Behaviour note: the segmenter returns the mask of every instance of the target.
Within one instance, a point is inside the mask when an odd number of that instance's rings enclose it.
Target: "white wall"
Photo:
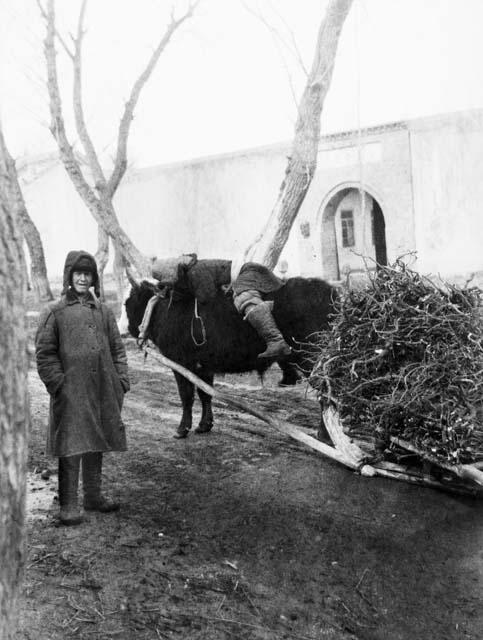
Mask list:
[[[288,263],[288,275],[322,275],[321,217],[324,206],[338,189],[357,188],[362,183],[381,206],[385,218],[388,261],[414,248],[418,251],[420,271],[454,274],[483,269],[483,110],[371,128],[359,138],[354,132],[322,138],[317,170],[282,256]],[[160,257],[175,256],[184,252],[197,252],[200,257],[232,258],[244,250],[262,228],[276,200],[285,169],[290,145],[280,144],[253,150],[129,172],[121,183],[115,202],[121,224],[142,252]],[[97,225],[74,189],[60,163],[24,189],[26,204],[43,238],[49,276],[60,276],[67,251],[80,247],[95,254],[97,246]],[[308,223],[309,235],[304,237],[300,230],[300,223]]]
[[[156,167],[133,174],[121,186],[116,199],[116,208],[124,228],[142,250],[159,257],[169,257],[188,252],[196,252],[200,258],[232,258],[243,251],[261,229],[274,204],[283,175],[286,159],[286,149],[282,144],[264,149],[225,155],[166,166]],[[291,258],[289,268],[296,272],[293,265],[295,258]]]
[[[479,112],[470,112],[464,116],[431,119],[412,122],[410,128],[414,190],[415,228],[420,270],[446,276],[464,272],[483,270],[483,115]]]
[[[97,225],[93,218],[86,208],[67,175],[63,166],[56,164],[40,178],[23,189],[24,197],[28,211],[39,231],[43,243],[49,277],[58,277],[62,275],[65,258],[69,250],[82,249],[95,254],[97,247]]]
[[[413,226],[413,200],[408,133],[405,123],[397,125],[377,128],[363,132],[359,140],[356,133],[351,136],[322,140],[318,166],[312,183],[300,210],[299,221],[306,221],[310,224],[311,234],[309,238],[299,240],[308,262],[301,268],[304,275],[320,275],[322,262],[322,220],[325,209],[338,192],[361,187],[378,202],[382,209],[386,226],[386,237],[387,257],[390,262],[399,256],[415,249],[415,242]],[[339,266],[344,267],[341,261]]]
[[[121,224],[136,245],[143,253],[159,257],[166,257],[196,251],[197,247],[196,212],[197,188],[197,179],[192,170],[185,164],[171,167],[161,168],[156,167],[126,175],[117,192],[114,203]]]

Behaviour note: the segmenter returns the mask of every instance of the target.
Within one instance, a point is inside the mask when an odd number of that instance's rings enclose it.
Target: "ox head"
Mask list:
[[[139,327],[142,321],[147,304],[150,298],[155,294],[160,295],[160,290],[159,283],[154,279],[145,279],[139,282],[130,277],[130,286],[125,290],[121,313],[121,317],[118,323],[119,330],[122,336],[130,334],[136,338],[139,336]]]

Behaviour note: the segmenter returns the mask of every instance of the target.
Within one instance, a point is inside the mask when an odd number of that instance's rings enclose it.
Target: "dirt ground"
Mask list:
[[[483,639],[483,502],[385,479],[364,478],[277,433],[254,418],[216,404],[214,432],[180,441],[172,437],[181,412],[172,374],[152,359],[145,361],[132,340],[127,342],[133,390],[126,397],[124,413],[129,442],[129,452],[105,456],[105,488],[123,504],[119,513],[103,515],[89,512],[80,527],[59,527],[57,522],[56,461],[43,456],[48,398],[33,366],[30,375],[32,430],[29,457],[28,556],[20,602],[18,640],[110,639],[259,640],[350,640],[445,640]],[[259,407],[306,429],[317,428],[319,406],[304,385],[290,390],[277,388],[278,370],[272,369],[262,387],[256,375],[219,377],[217,384]]]

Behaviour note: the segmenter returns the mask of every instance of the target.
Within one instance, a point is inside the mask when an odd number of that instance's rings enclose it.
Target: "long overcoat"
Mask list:
[[[78,298],[73,290],[65,291],[60,301],[51,305],[41,316],[36,337],[36,355],[38,372],[50,395],[50,410],[47,443],[47,454],[61,457],[93,452],[121,451],[126,449],[126,437],[121,415],[124,394],[129,388],[129,383],[126,354],[113,313],[105,304],[101,303],[90,294],[85,300]],[[85,252],[69,252],[64,273],[64,283],[69,283],[73,266],[80,256],[91,256]]]

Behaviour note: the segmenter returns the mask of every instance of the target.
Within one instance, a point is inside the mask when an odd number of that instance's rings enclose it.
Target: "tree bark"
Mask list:
[[[104,288],[104,273],[109,257],[109,235],[104,231],[103,227],[99,225],[98,228],[98,246],[95,258],[97,265],[101,298],[104,302],[105,299]]]
[[[23,196],[19,181],[15,163],[9,152],[2,132],[0,130],[0,152],[3,157],[3,162],[9,178],[10,201],[15,210],[16,215],[27,245],[30,257],[30,278],[32,287],[39,301],[46,301],[53,300],[53,296],[48,279],[45,257],[41,238],[38,229],[29,215]]]
[[[0,446],[0,638],[7,640],[13,637],[16,624],[15,608],[23,567],[25,553],[24,544],[27,433],[29,424],[29,412],[27,388],[27,339],[25,315],[25,270],[22,246],[22,234],[11,198],[12,191],[5,156],[0,152],[0,325],[2,329],[0,336]]]
[[[113,274],[116,288],[117,296],[118,300],[124,300],[126,287],[126,277],[125,279],[126,266],[124,258],[121,251],[115,246],[114,249]]]
[[[30,258],[30,283],[33,290],[38,301],[43,302],[50,301],[54,299],[48,278],[45,257],[40,233],[28,214],[25,204],[22,197],[17,210],[18,217],[24,236],[27,246]]]
[[[55,56],[55,17],[53,0],[49,0],[48,7],[47,34],[45,42],[45,50],[47,62],[48,87],[51,118],[51,131],[58,145],[60,156],[65,168],[75,187],[99,225],[112,237],[118,241],[124,254],[140,273],[146,273],[146,260],[121,227],[116,216],[112,203],[105,203],[98,197],[85,178],[73,149],[68,140],[63,119]]]
[[[354,0],[330,0],[325,17],[319,30],[314,59],[300,103],[295,128],[295,134],[283,181],[281,185],[276,203],[263,230],[245,252],[245,259],[261,262],[270,268],[274,268],[287,241],[292,227],[315,173],[320,135],[320,121],[324,102],[330,86],[337,48],[341,31]]]
[[[83,22],[87,0],[83,0],[79,16],[77,34],[74,40],[74,51],[72,52],[56,32],[54,0],[48,0],[46,12],[38,0],[39,7],[46,21],[47,29],[45,41],[45,53],[47,65],[47,81],[51,119],[51,131],[57,142],[63,164],[77,191],[100,226],[112,239],[117,249],[122,252],[127,267],[134,267],[140,276],[150,275],[150,261],[137,248],[120,225],[112,201],[127,166],[127,142],[135,108],[142,90],[152,73],[161,55],[174,33],[185,20],[192,16],[197,3],[190,4],[186,12],[178,19],[172,18],[165,32],[149,60],[144,70],[134,84],[119,125],[116,154],[113,171],[108,180],[105,176],[86,126],[82,103],[82,60]],[[77,134],[84,148],[91,172],[94,179],[95,187],[91,187],[84,175],[66,133],[62,111],[56,61],[55,41],[56,35],[72,60],[74,71],[73,104]]]

